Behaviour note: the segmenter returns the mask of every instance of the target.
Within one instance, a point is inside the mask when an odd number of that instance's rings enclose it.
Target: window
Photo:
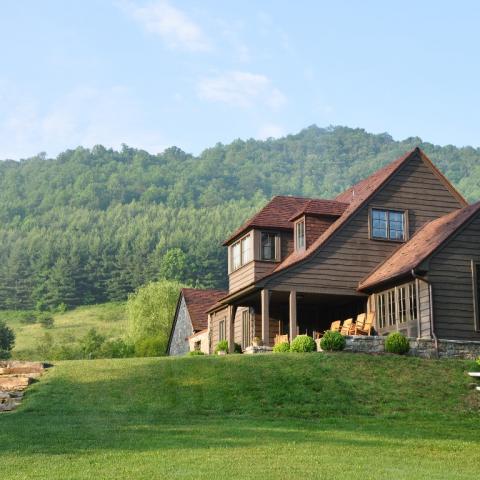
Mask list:
[[[415,281],[392,289],[391,289],[376,295],[376,312],[377,326],[381,329],[389,327],[397,326],[404,323],[412,321],[417,321],[418,317],[418,301]]]
[[[226,330],[225,326],[226,324],[226,320],[224,319],[219,321],[219,341],[222,341],[226,339]]]
[[[300,250],[305,248],[305,222],[306,221],[302,220],[295,224],[295,246],[296,250]]]
[[[261,232],[261,259],[264,260],[271,261],[276,260],[276,241],[278,235],[266,232]]]
[[[241,254],[242,260],[241,262],[243,266],[251,260],[251,248],[250,235],[245,236],[241,241]]]
[[[247,263],[251,261],[252,257],[251,239],[251,235],[249,234],[244,237],[238,241],[233,244],[230,248],[231,262],[231,269],[232,271],[236,270]]]
[[[474,300],[475,324],[475,330],[480,332],[480,263],[476,263],[472,261],[473,288]]]
[[[250,312],[251,311],[247,310],[242,312],[242,349],[244,350],[249,346],[250,346],[252,342],[251,329],[251,317]]]
[[[371,238],[376,239],[403,241],[405,240],[405,212],[399,211],[376,209],[371,209]]]

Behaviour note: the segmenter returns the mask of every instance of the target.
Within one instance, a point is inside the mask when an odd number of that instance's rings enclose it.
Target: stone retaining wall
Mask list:
[[[438,358],[452,358],[475,359],[480,357],[480,342],[476,341],[442,340],[438,340]],[[380,336],[347,336],[345,351],[371,353],[382,353],[386,351],[384,346],[386,337]],[[423,339],[409,338],[410,348],[408,355],[426,358],[437,358],[434,339]],[[319,341],[317,345],[319,349]]]

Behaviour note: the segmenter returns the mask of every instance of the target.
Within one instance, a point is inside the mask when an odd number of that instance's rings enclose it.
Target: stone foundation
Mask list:
[[[480,357],[480,342],[476,341],[442,340],[438,340],[438,358],[450,358],[473,359]],[[385,352],[385,343],[386,337],[382,336],[346,336],[346,346],[344,351],[376,354]],[[410,348],[408,355],[426,358],[437,358],[434,339],[423,339],[409,338]],[[317,340],[317,350],[321,351],[320,344],[320,340]]]
[[[272,351],[272,347],[264,346],[250,346],[245,349],[244,353],[247,354],[256,354],[271,353]]]

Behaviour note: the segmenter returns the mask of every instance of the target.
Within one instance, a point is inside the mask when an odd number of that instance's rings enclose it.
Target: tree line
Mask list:
[[[438,147],[412,137],[398,143],[387,134],[372,135],[362,130],[343,127],[320,128],[313,126],[276,141],[237,140],[228,145],[218,144],[195,157],[174,146],[157,155],[125,146],[119,151],[97,146],[91,149],[79,147],[49,159],[43,154],[17,162],[10,160],[0,161],[0,309],[53,308],[61,304],[71,306],[123,299],[141,285],[162,277],[201,287],[226,287],[226,252],[221,246],[222,240],[274,194],[287,194],[331,198],[349,186],[415,146],[420,146],[470,201],[480,198],[480,150],[472,148]]]

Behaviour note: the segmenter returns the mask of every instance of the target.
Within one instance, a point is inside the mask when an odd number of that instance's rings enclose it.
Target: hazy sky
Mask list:
[[[0,158],[22,158],[43,151],[52,156],[67,148],[99,144],[116,147],[124,143],[156,153],[173,144],[194,154],[209,146],[239,138],[267,138],[293,133],[311,124],[359,126],[374,133],[388,132],[398,139],[416,135],[434,143],[480,146],[480,1],[272,1],[89,0],[75,1],[36,0],[2,1],[0,13]]]

